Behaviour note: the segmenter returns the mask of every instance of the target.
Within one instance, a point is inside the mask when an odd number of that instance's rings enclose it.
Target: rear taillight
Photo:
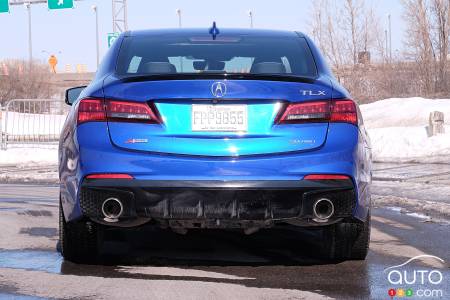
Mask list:
[[[296,103],[289,104],[282,110],[277,119],[277,124],[293,124],[317,122],[342,122],[357,125],[357,115],[355,103],[351,100],[338,100],[334,101],[320,101]]]
[[[159,117],[155,114],[156,109],[153,104],[151,108],[147,103],[134,102],[130,102],[110,100],[111,101],[106,101],[106,107],[108,120],[113,121],[137,122],[152,123],[160,123]]]
[[[279,118],[279,123],[293,123],[314,122],[325,121],[329,119],[330,111],[330,102],[326,101],[316,101],[318,102],[297,103],[289,104],[285,109],[280,119]]]
[[[78,115],[77,120],[78,124],[87,122],[100,121],[106,121],[106,113],[104,107],[103,100],[97,99],[84,99],[80,101],[78,108]]]
[[[111,100],[89,99],[84,99],[80,101],[78,109],[78,124],[95,121],[129,122],[138,122],[156,124],[161,122],[155,106],[152,104],[150,105],[146,103]]]
[[[339,122],[350,123],[356,125],[358,124],[357,116],[357,112],[355,103],[351,100],[340,100],[338,101],[334,101],[332,105],[332,108],[330,122]]]

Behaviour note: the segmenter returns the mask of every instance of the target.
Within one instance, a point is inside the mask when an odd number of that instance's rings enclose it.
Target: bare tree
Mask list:
[[[433,23],[432,30],[433,28],[432,37],[433,43],[437,53],[437,79],[436,88],[437,92],[445,91],[446,86],[447,82],[447,59],[449,48],[450,17],[450,0],[432,0],[430,4],[431,8],[431,18]]]
[[[430,95],[450,91],[447,73],[448,64],[447,59],[449,48],[450,14],[450,0],[404,0],[405,20],[408,26],[406,38],[407,54],[409,58],[415,61],[419,71],[418,74],[419,84],[423,87],[425,94]]]
[[[372,7],[366,4],[365,0],[345,0],[344,2],[333,0],[321,0],[319,3],[315,2],[313,8],[313,17],[311,26],[313,37],[318,43],[339,79],[345,80],[344,83],[353,95],[366,95],[373,94],[376,88],[368,78],[368,69],[373,68],[370,64],[372,53],[380,51],[378,47],[383,41],[378,19]],[[380,50],[384,53],[384,49]]]
[[[345,0],[344,2],[333,0],[320,0],[319,3],[315,2],[313,8],[313,18],[311,26],[313,37],[319,42],[320,47],[332,64],[341,65],[355,65],[359,63],[359,56],[360,52],[368,52],[374,49],[382,35],[380,30],[379,21],[372,6],[368,6],[364,0]]]
[[[344,48],[345,43],[342,34],[339,29],[342,20],[335,17],[334,13],[338,8],[335,1],[325,0],[321,0],[313,5],[313,17],[311,25],[311,29],[313,37],[316,41],[327,59],[333,68],[339,73],[345,64],[347,63],[345,59]]]
[[[348,37],[350,37],[351,43],[347,45],[349,49],[347,50],[352,54],[353,60],[353,65],[356,65],[358,62],[358,54],[361,50],[361,45],[363,38],[363,28],[366,27],[363,23],[364,13],[363,15],[364,5],[363,7],[364,2],[360,0],[345,0],[343,10],[342,8],[341,15],[343,18],[344,29],[346,32]]]
[[[448,60],[450,45],[450,0],[402,0],[404,11],[404,18],[407,28],[404,41],[405,49],[404,54],[396,53],[392,61],[388,55],[386,46],[387,38],[383,33],[379,19],[369,1],[361,0],[321,0],[315,2],[312,8],[313,16],[311,24],[312,34],[339,79],[349,90],[355,98],[363,102],[371,101],[385,97],[396,97],[417,96],[434,97],[447,96],[450,91],[450,64]]]
[[[31,73],[28,69],[29,64],[25,61],[17,60],[7,60],[0,63],[0,104],[12,99],[25,99],[50,98],[54,92],[50,78],[51,74],[49,73],[48,66],[44,64],[34,63],[32,64]]]
[[[431,38],[431,29],[428,8],[424,0],[404,0],[404,5],[405,11],[404,18],[407,24],[406,40],[405,44],[407,49],[405,53],[407,57],[415,61],[420,72],[418,72],[419,78],[419,84],[422,84],[425,90],[424,92],[428,94],[433,91],[434,73],[434,60],[435,62]]]

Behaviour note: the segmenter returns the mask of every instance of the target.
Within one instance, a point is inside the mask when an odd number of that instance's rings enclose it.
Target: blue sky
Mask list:
[[[249,27],[249,21],[247,12],[250,8],[254,13],[254,28],[266,28],[309,31],[310,14],[314,0],[279,0],[275,1],[263,0],[224,0],[220,1],[202,0],[128,0],[128,20],[129,29],[161,28],[178,27],[178,21],[176,13],[177,8],[182,9],[182,17],[183,27],[210,27],[213,21],[217,21],[218,27]],[[48,11],[46,4],[32,5],[33,43],[33,56],[38,59],[46,60],[48,55],[41,50],[53,53],[63,52],[57,55],[60,62],[58,66],[61,71],[65,64],[87,64],[89,70],[94,71],[96,66],[95,33],[95,17],[91,5],[97,5],[99,13],[100,47],[100,53],[102,57],[107,49],[107,33],[112,31],[112,9],[111,0],[85,0],[75,3],[75,9],[53,11]],[[23,6],[11,6],[10,14],[0,14],[1,41],[0,46],[0,59],[11,58],[28,58],[28,34],[27,11]],[[402,8],[400,0],[380,0],[374,2],[383,26],[387,26],[387,15],[392,14],[393,40],[393,49],[401,49],[404,36],[404,23],[402,19]]]

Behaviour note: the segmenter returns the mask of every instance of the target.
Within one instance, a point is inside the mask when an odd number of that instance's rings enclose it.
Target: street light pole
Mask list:
[[[183,27],[182,26],[182,22],[181,9],[178,8],[176,11],[177,16],[178,14],[178,18],[179,28]]]
[[[31,15],[31,4],[29,3],[25,3],[24,5],[27,10],[28,14],[28,35],[29,53],[29,70],[31,71],[33,57],[32,52],[32,29],[31,20],[32,22]]]
[[[253,13],[250,9],[248,12],[248,14],[250,21],[250,28],[253,28]]]
[[[179,28],[183,27],[182,26],[182,20],[181,13],[181,9],[177,8],[179,9],[176,9],[176,13],[178,16],[178,18]],[[179,61],[180,65],[180,71],[182,74],[183,70],[183,59],[180,55]]]
[[[93,5],[92,8],[95,14],[96,24],[96,55],[97,69],[100,63],[99,43],[99,31],[98,14],[98,9],[96,5]]]

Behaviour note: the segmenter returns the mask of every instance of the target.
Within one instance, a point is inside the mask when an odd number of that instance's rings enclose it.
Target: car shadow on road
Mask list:
[[[216,231],[212,230],[190,232],[186,235],[180,235],[167,230],[155,229],[136,231],[121,230],[114,232],[115,240],[108,237],[103,248],[103,259],[99,265],[78,265],[63,260],[60,273],[81,276],[96,276],[110,278],[122,278],[148,280],[171,280],[239,284],[251,287],[305,290],[331,296],[347,297],[370,295],[367,266],[366,262],[333,262],[322,258],[318,251],[321,241],[321,230],[303,230],[299,228],[267,229],[249,236],[237,232]]]
[[[105,239],[102,249],[102,259],[99,263],[105,265],[115,265],[119,264],[132,265],[177,266],[219,266],[248,265],[252,266],[269,265],[318,265],[331,263],[320,252],[322,231],[318,229],[312,230],[305,230],[292,226],[280,228],[263,230],[251,235],[246,235],[239,231],[207,230],[193,230],[184,235],[177,234],[168,229],[160,229],[149,227],[145,227],[138,231],[123,229],[106,232]]]

